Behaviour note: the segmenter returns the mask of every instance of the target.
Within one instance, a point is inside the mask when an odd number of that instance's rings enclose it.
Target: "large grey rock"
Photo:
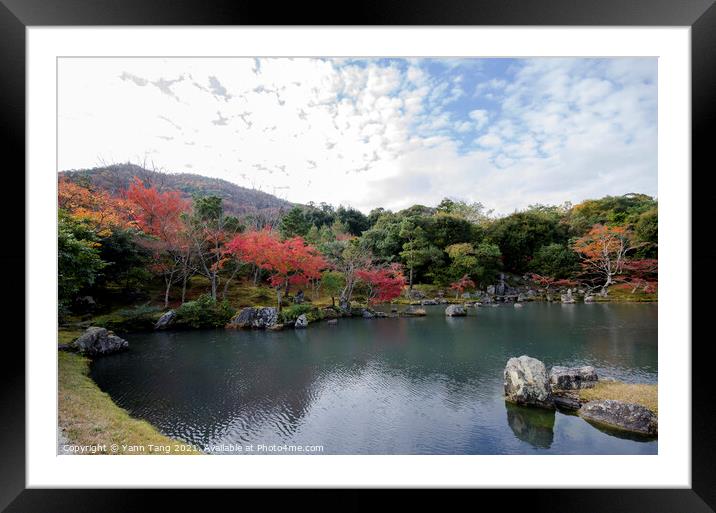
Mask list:
[[[299,315],[295,322],[294,327],[298,329],[302,329],[307,327],[309,323],[309,322],[305,314],[300,314],[302,315]]]
[[[94,356],[108,354],[127,349],[129,345],[127,341],[117,336],[112,332],[100,327],[89,327],[84,333],[73,342],[73,344],[77,351],[83,354]]]
[[[426,300],[422,300],[421,303],[423,305],[438,305],[439,303],[439,299],[424,299]]]
[[[407,316],[413,317],[418,316],[426,316],[426,310],[422,308],[417,308],[413,306],[409,306],[406,310],[402,312],[402,315]]]
[[[448,316],[466,316],[467,314],[465,308],[461,305],[454,304],[448,306],[445,311],[445,315]]]
[[[582,404],[578,396],[573,392],[553,392],[553,400],[556,407],[561,410],[572,411],[579,410]]]
[[[524,355],[517,358],[510,358],[504,370],[504,385],[505,399],[509,402],[530,406],[535,406],[552,409],[554,405],[548,375],[544,364],[540,360]]]
[[[593,366],[572,367],[554,366],[550,372],[550,382],[555,389],[566,390],[573,390],[585,388],[590,388],[594,387],[598,380],[598,376]]]
[[[169,310],[160,317],[154,326],[154,330],[165,329],[171,325],[175,321],[177,313],[173,310]]]
[[[243,309],[235,316],[230,320],[228,327],[234,328],[247,329],[255,328],[256,329],[266,329],[278,323],[278,310],[274,307],[249,307]]]
[[[572,288],[568,289],[566,294],[561,295],[561,302],[565,304],[572,304],[576,302],[574,298],[572,292]]]
[[[652,436],[656,436],[658,432],[658,420],[656,415],[650,410],[643,406],[637,404],[614,400],[604,400],[600,401],[591,401],[585,404],[579,409],[578,414],[583,418],[592,422],[610,427],[644,435]]]
[[[368,309],[364,309],[361,314],[362,318],[369,319],[376,317],[376,313]]]

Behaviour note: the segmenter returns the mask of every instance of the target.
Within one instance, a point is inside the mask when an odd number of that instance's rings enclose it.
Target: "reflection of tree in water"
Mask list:
[[[534,447],[547,449],[551,447],[553,441],[554,435],[555,412],[551,410],[518,406],[506,402],[507,419],[509,425],[517,438],[528,443]]]

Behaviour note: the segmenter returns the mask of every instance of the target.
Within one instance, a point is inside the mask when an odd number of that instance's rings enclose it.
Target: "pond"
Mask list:
[[[157,427],[162,433],[214,452],[235,452],[237,446],[268,446],[264,453],[290,446],[302,446],[324,454],[657,454],[657,441],[628,437],[598,429],[577,416],[506,405],[503,399],[503,369],[509,357],[527,354],[551,365],[593,365],[600,376],[642,383],[657,383],[657,304],[563,304],[530,303],[519,309],[509,305],[469,309],[467,318],[445,318],[444,306],[426,307],[428,315],[422,318],[342,319],[337,324],[315,323],[305,330],[267,331],[212,330],[131,334],[129,351],[97,359],[91,366],[91,377],[120,406]]]

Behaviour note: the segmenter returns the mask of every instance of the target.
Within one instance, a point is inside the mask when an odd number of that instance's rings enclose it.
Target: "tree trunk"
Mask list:
[[[188,278],[188,274],[186,272],[183,277],[182,286],[181,300],[181,304],[185,304],[186,290]]]
[[[216,273],[211,273],[211,295],[213,300],[216,301],[217,297],[217,280]]]
[[[335,297],[333,296],[331,296],[332,302],[332,307],[335,307]]]
[[[280,313],[281,310],[281,287],[276,287],[277,299],[277,308]]]

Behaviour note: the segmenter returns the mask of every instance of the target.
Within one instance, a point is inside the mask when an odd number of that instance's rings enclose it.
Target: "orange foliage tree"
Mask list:
[[[132,205],[125,199],[111,196],[107,191],[89,186],[84,186],[70,180],[65,177],[61,177],[58,182],[58,206],[67,212],[73,218],[87,223],[99,237],[106,237],[111,235],[113,228],[129,226],[132,214]]]
[[[623,273],[628,253],[638,247],[632,243],[632,233],[624,226],[609,226],[596,224],[586,235],[576,240],[573,245],[573,250],[580,255],[583,275],[594,278],[601,286],[601,293],[606,296],[609,286],[617,281],[617,276]]]
[[[456,299],[465,289],[470,288],[475,288],[475,282],[470,279],[468,275],[464,275],[461,279],[451,284],[450,288],[456,291]]]

